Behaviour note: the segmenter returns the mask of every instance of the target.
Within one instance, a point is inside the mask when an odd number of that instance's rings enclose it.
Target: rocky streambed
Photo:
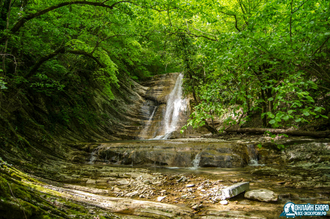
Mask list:
[[[236,135],[229,139],[181,139],[162,141],[126,141],[102,143],[83,143],[74,145],[81,150],[81,158],[74,158],[79,161],[85,160],[82,164],[62,165],[58,170],[57,182],[62,182],[57,185],[50,181],[47,188],[63,193],[69,194],[71,199],[89,206],[94,206],[92,212],[95,217],[105,215],[109,212],[119,218],[264,218],[277,218],[283,210],[284,204],[290,201],[296,203],[330,204],[330,145],[326,139],[318,140],[301,137],[286,139],[279,139],[274,143],[265,137],[241,136]],[[259,198],[255,195],[247,196],[244,192],[234,197],[224,199],[222,191],[226,188],[241,182],[249,182],[249,191],[254,190],[270,190],[276,194]],[[279,144],[283,145],[287,148],[282,151],[277,148]],[[261,148],[256,146],[262,144]],[[93,152],[92,155],[86,151]]]
[[[54,218],[240,218],[278,218],[282,211],[284,204],[290,201],[299,204],[330,204],[330,145],[327,139],[319,140],[302,138],[286,139],[280,139],[275,143],[270,141],[265,137],[247,137],[233,136],[232,139],[187,139],[164,141],[153,141],[93,143],[77,143],[72,146],[77,150],[68,155],[68,162],[46,163],[40,164],[40,171],[36,170],[29,175],[23,174],[4,163],[1,164],[1,172],[16,177],[9,179],[30,189],[27,196],[22,194],[20,203],[25,202],[35,205],[35,209],[44,209]],[[242,193],[230,198],[224,198],[224,189],[239,183],[250,185]],[[16,189],[12,183],[7,184],[5,180],[0,182],[0,191],[15,194],[16,199],[20,199],[21,189]],[[36,203],[29,201],[31,196],[38,196],[42,201]],[[278,143],[287,146],[286,150],[282,151],[277,148]],[[34,211],[25,213],[33,218]],[[268,189],[274,193],[264,196]],[[4,204],[8,200],[0,200]],[[18,211],[24,216],[18,206]],[[253,158],[256,162],[249,162]],[[261,143],[262,147],[256,147]]]
[[[313,181],[317,184],[322,184],[322,188],[313,186],[298,189],[295,184],[300,182],[296,175],[291,178],[271,175],[252,174],[265,169],[265,167],[225,168],[201,168],[197,169],[187,168],[169,168],[153,167],[147,168],[109,166],[105,164],[91,165],[86,164],[79,167],[67,167],[63,171],[63,175],[68,180],[74,178],[82,181],[74,183],[56,183],[49,181],[43,187],[57,192],[68,199],[89,207],[86,217],[125,218],[243,218],[277,218],[283,210],[284,204],[289,201],[296,203],[330,203],[329,183],[320,179]],[[244,197],[244,192],[223,202],[221,191],[226,187],[234,185],[240,182],[249,182],[249,190],[267,189],[275,192],[277,198],[270,200],[267,196],[262,199],[248,198]],[[57,206],[65,209],[65,205],[58,200]]]

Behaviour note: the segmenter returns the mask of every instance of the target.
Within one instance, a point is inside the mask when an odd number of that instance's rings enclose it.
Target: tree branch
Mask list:
[[[111,5],[107,5],[104,3],[108,1],[101,2],[97,2],[79,1],[73,1],[71,2],[64,2],[47,8],[42,10],[35,13],[30,14],[22,18],[12,27],[10,31],[12,34],[17,32],[21,27],[23,27],[26,22],[37,17],[38,17],[51,11],[65,6],[77,4],[80,5],[89,5],[98,7],[102,7],[107,8],[112,10],[117,4],[124,3],[129,3],[134,4],[133,2],[129,1],[120,1],[115,3]],[[5,36],[4,36],[0,39],[0,43],[4,42],[7,38],[8,40],[8,35]]]
[[[317,52],[317,51],[322,49],[322,48],[330,38],[330,36],[328,37],[327,38],[318,49],[316,49],[314,53],[312,54],[312,58]]]
[[[60,53],[64,53],[65,52],[65,48],[64,47],[60,47],[60,48],[56,50],[52,53],[47,55],[48,56],[41,57],[31,69],[28,74],[23,77],[26,79],[27,79],[31,77],[40,67],[43,63],[54,57]]]
[[[221,11],[220,13],[222,13],[230,16],[234,16],[235,20],[235,27],[240,33],[241,31],[238,27],[238,22],[237,18],[235,14],[229,14]]]
[[[293,14],[299,10],[305,3],[309,1],[310,0],[307,0],[301,4],[296,10],[291,13],[292,14]]]
[[[105,64],[100,62],[98,59],[91,54],[84,51],[78,50],[67,50],[66,52],[73,54],[79,55],[83,55],[88,57],[92,59],[99,65],[103,68],[107,67],[106,66]]]
[[[34,75],[41,66],[42,64],[51,59],[57,55],[61,53],[69,53],[79,55],[83,55],[88,57],[94,60],[97,64],[103,68],[104,68],[107,66],[103,63],[102,63],[95,57],[90,53],[84,52],[86,51],[76,50],[66,50],[66,48],[64,47],[60,47],[60,48],[56,50],[52,53],[39,59],[35,65],[32,68],[27,75],[24,76],[25,79],[27,79]]]
[[[212,41],[219,41],[217,39],[213,39],[209,37],[202,35],[198,35],[191,33],[187,33],[196,37],[202,37]]]

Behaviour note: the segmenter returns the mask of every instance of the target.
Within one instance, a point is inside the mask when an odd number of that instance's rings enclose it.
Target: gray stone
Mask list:
[[[87,184],[96,184],[96,180],[90,179],[88,179],[86,183]]]
[[[188,180],[185,176],[183,176],[181,177],[181,178],[176,181],[178,182],[182,182],[180,181],[185,182]]]
[[[278,199],[278,195],[272,191],[270,190],[264,189],[261,189],[257,190],[252,190],[245,193],[244,197],[250,199],[261,201],[268,202],[273,201],[277,201]]]
[[[128,197],[132,197],[135,196],[139,194],[138,191],[135,191],[133,192],[128,193],[124,196]]]
[[[192,187],[196,186],[194,185],[196,184],[187,184],[186,186],[187,188]]]
[[[231,186],[227,187],[223,189],[222,190],[222,194],[223,198],[231,198],[239,194],[248,190],[249,188],[249,182],[240,182],[242,183],[237,183]]]

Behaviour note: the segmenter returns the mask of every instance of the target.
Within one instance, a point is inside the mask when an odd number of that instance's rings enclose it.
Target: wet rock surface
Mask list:
[[[258,165],[241,168],[197,167],[173,168],[164,166],[162,162],[150,162],[148,167],[139,167],[129,161],[127,166],[112,163],[100,158],[100,154],[96,154],[95,164],[87,164],[89,160],[85,164],[63,163],[56,165],[42,166],[43,170],[35,175],[44,175],[42,180],[49,186],[46,188],[57,192],[68,199],[82,204],[93,210],[93,216],[101,216],[106,213],[99,209],[105,209],[111,213],[111,217],[126,218],[224,218],[271,218],[278,217],[283,210],[284,204],[289,201],[300,204],[309,203],[315,203],[329,204],[330,196],[329,166],[326,160],[316,158],[320,155],[326,156],[327,152],[312,149],[315,145],[326,151],[329,143],[321,142],[300,142],[295,145],[290,145],[285,151],[281,151],[272,145],[263,144],[261,149],[255,147],[258,161],[265,166]],[[230,142],[224,141],[225,145],[237,144],[236,148],[228,147],[215,147],[222,139],[199,139],[195,140],[187,139],[168,141],[165,146],[171,151],[183,151],[191,153],[193,147],[201,154],[202,149],[208,147],[207,151],[216,151],[220,153],[228,153],[228,148],[234,153],[239,150],[243,151],[241,159],[248,159],[248,152],[245,145],[258,144],[248,137],[245,141],[237,140]],[[244,192],[231,198],[224,199],[223,190],[238,183],[248,183],[251,191],[266,188],[278,194],[278,202],[265,202],[244,198]],[[121,142],[121,146],[114,149],[125,151],[137,151],[137,147],[131,149],[130,142]],[[159,145],[164,143],[146,141],[147,146],[152,149],[163,149],[166,153],[166,147]],[[310,160],[291,156],[296,150],[301,152],[301,156],[310,155]],[[189,161],[196,159],[196,154],[192,154]],[[101,146],[93,142],[93,148]],[[43,178],[51,179],[54,181],[48,181]],[[110,147],[108,143],[102,146]],[[310,144],[305,149],[304,144]],[[186,148],[189,143],[191,148]],[[168,156],[164,152],[163,157]],[[267,156],[267,159],[261,156]]]
[[[272,191],[267,189],[258,189],[260,190],[255,190],[247,191],[244,196],[245,198],[250,199],[266,202],[274,201],[278,201],[278,195]]]
[[[221,167],[226,168],[237,167],[241,167],[247,164],[249,159],[246,150],[240,150],[245,146],[240,144],[215,140],[211,144],[205,139],[190,139],[188,140],[178,139],[176,140],[159,141],[161,140],[146,141],[103,143],[98,146],[95,150],[96,162],[105,162],[114,164],[135,165],[157,165],[173,167],[191,167],[195,165],[202,167]],[[199,161],[195,161],[197,157]],[[194,162],[199,162],[195,164]]]
[[[81,179],[80,184],[62,184],[50,188],[70,195],[71,199],[85,204],[107,209],[120,218],[167,218],[179,217],[184,218],[220,218],[226,216],[226,218],[271,218],[275,215],[279,215],[283,209],[284,204],[289,201],[297,203],[305,203],[307,199],[312,203],[329,203],[330,194],[313,187],[308,190],[293,188],[290,183],[294,183],[290,178],[280,177],[276,175],[265,175],[251,174],[254,170],[265,167],[249,167],[237,169],[233,168],[165,168],[157,167],[143,168],[127,166],[110,166],[105,163],[94,165],[66,166],[60,171],[63,177],[63,182],[73,177]],[[263,189],[266,185],[278,194],[278,202],[262,202],[245,198],[243,193],[224,200],[222,191],[231,186],[239,184],[245,185],[248,181],[251,190]],[[94,209],[97,215],[98,210]],[[130,217],[124,215],[132,215]]]

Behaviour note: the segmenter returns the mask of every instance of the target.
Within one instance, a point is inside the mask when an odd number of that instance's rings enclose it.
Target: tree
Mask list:
[[[189,124],[201,124],[205,117],[220,116],[226,112],[230,106],[236,105],[232,115],[241,114],[249,115],[260,110],[263,121],[263,126],[281,127],[308,122],[319,117],[327,118],[325,108],[323,104],[327,97],[321,100],[316,104],[315,94],[321,90],[328,90],[323,83],[327,83],[328,73],[326,63],[329,58],[328,54],[329,46],[328,20],[327,5],[326,1],[246,1],[240,0],[215,6],[211,1],[200,3],[200,7],[205,9],[201,18],[209,22],[202,31],[191,28],[192,34],[204,32],[204,45],[199,47],[201,53],[207,57],[207,83],[200,88],[201,103],[195,107],[196,111]],[[230,115],[228,122],[235,122]],[[207,40],[206,36],[214,36]]]

